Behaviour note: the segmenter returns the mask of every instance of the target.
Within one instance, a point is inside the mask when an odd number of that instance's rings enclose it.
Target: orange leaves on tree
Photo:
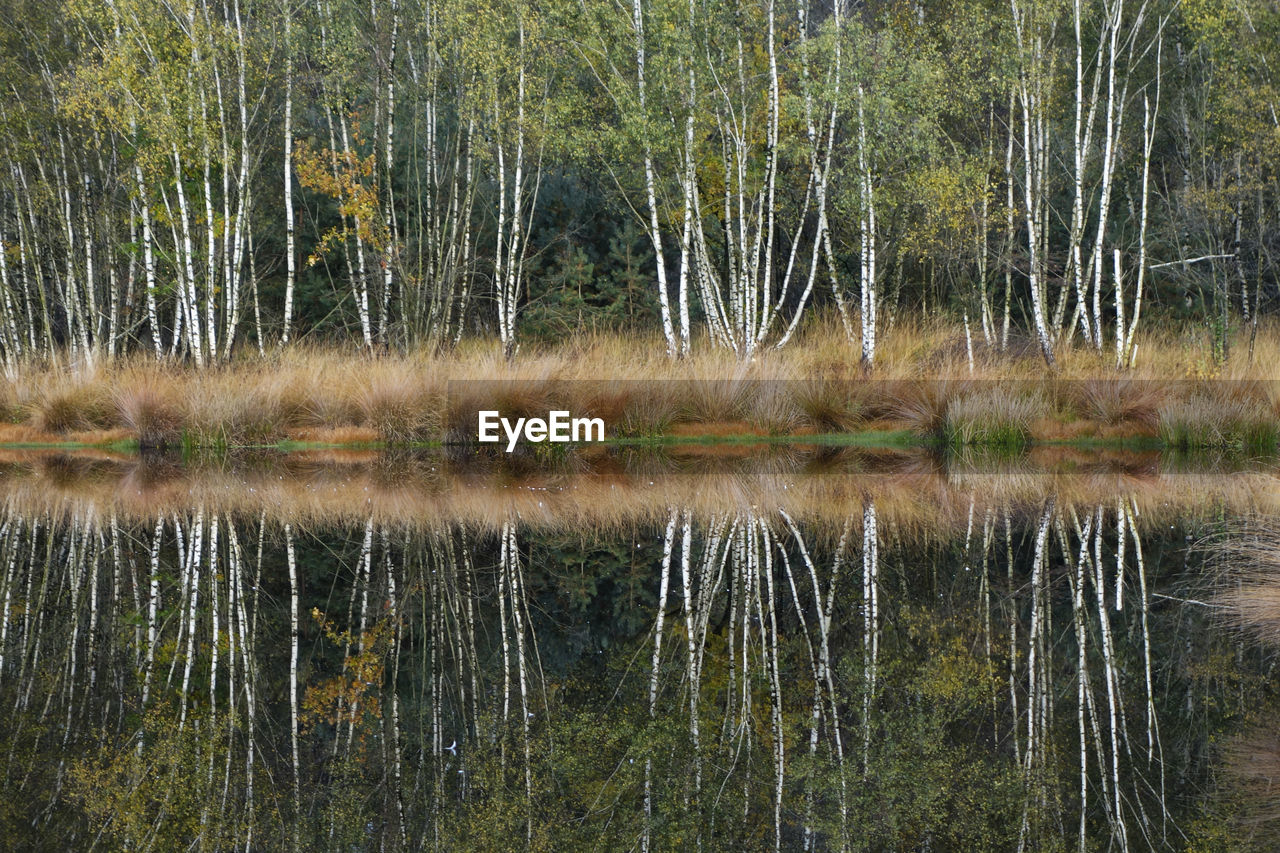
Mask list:
[[[392,247],[392,240],[380,215],[380,190],[376,175],[376,156],[373,152],[363,157],[357,154],[363,140],[353,116],[352,145],[344,150],[314,148],[305,140],[299,140],[294,151],[295,167],[300,184],[307,189],[337,201],[342,222],[324,233],[308,259],[308,266],[314,266],[333,247],[354,236],[371,245],[382,257],[381,263],[384,268]]]
[[[313,609],[312,614],[328,639],[347,650],[341,673],[307,688],[300,717],[304,730],[312,729],[317,724],[326,723],[336,727],[351,725],[353,733],[353,742],[362,747],[365,740],[365,731],[368,726],[375,726],[382,714],[380,693],[385,670],[385,658],[394,635],[394,622],[386,618],[375,621],[367,630],[357,633],[351,630],[339,631],[328,617],[318,609]]]

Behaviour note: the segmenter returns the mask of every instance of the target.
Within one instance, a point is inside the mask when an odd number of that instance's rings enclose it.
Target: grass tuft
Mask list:
[[[442,422],[442,406],[430,386],[411,369],[380,370],[358,396],[358,403],[364,425],[374,430],[385,441],[393,443],[426,442],[438,436]]]
[[[1156,429],[1159,419],[1158,409],[1162,401],[1168,399],[1169,389],[1166,384],[1155,380],[1138,380],[1126,378],[1110,378],[1106,379],[1087,379],[1077,383],[1071,383],[1074,399],[1068,400],[1074,410],[1085,418],[1110,426],[1125,424],[1134,424],[1146,429]]]
[[[680,419],[692,422],[709,423],[736,422],[746,420],[751,411],[754,396],[752,384],[739,377],[710,378],[700,377],[683,384],[684,397],[680,410]]]
[[[756,429],[775,435],[784,435],[793,433],[805,423],[805,413],[798,404],[793,383],[785,381],[770,381],[759,384],[751,399],[747,422]]]
[[[1217,449],[1243,453],[1275,453],[1280,435],[1280,427],[1274,413],[1264,401],[1236,382],[1218,388],[1202,389],[1187,398],[1173,401],[1160,409],[1158,427],[1160,439],[1168,447],[1178,450]]]
[[[28,405],[32,425],[38,430],[53,434],[65,434],[73,432],[108,428],[114,425],[115,408],[112,403],[108,386],[87,377],[37,387]]]
[[[170,389],[148,377],[140,381],[123,386],[114,393],[114,401],[120,420],[124,427],[136,435],[140,446],[144,448],[163,448],[180,444],[183,421],[183,413],[175,403]]]
[[[1045,412],[1046,406],[1044,398],[1038,394],[1024,394],[1010,388],[990,388],[955,398],[947,404],[942,429],[942,437],[945,444],[954,449],[980,447],[1015,452],[1022,450],[1030,443],[1032,423]]]
[[[798,380],[794,385],[792,391],[796,405],[799,409],[804,423],[814,430],[820,432],[838,432],[853,431],[866,420],[865,393],[860,390],[863,386],[856,382],[820,379]]]
[[[868,408],[875,416],[904,421],[912,431],[925,436],[938,436],[943,434],[946,425],[948,409],[952,399],[964,393],[973,384],[962,380],[909,380],[886,383],[879,388],[880,393],[877,398]]]

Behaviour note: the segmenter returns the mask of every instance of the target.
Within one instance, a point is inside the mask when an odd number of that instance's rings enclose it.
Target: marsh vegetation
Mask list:
[[[480,410],[497,410],[505,417],[544,416],[553,408],[604,420],[608,438],[628,440],[867,433],[897,435],[897,440],[1018,450],[1031,443],[1145,440],[1171,448],[1235,450],[1246,455],[1274,451],[1280,430],[1280,337],[1267,328],[1255,342],[1252,357],[1243,350],[1206,377],[1197,373],[1195,349],[1176,336],[1143,335],[1147,359],[1125,371],[1108,370],[1091,351],[1060,351],[1057,372],[1047,375],[1034,352],[1017,357],[991,348],[968,362],[951,326],[906,328],[898,346],[884,345],[883,363],[870,375],[848,358],[840,328],[815,323],[783,351],[764,353],[747,363],[715,347],[701,347],[681,362],[668,359],[660,341],[582,334],[510,360],[481,343],[443,352],[357,357],[334,350],[289,349],[264,359],[253,356],[205,370],[141,356],[100,365],[34,364],[0,383],[0,443],[135,443],[141,447],[214,451],[287,442],[383,446],[475,442]]]

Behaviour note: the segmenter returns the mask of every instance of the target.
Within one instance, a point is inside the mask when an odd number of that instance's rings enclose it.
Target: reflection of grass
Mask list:
[[[1256,633],[1258,637],[1273,646],[1280,646],[1280,530],[1270,524],[1263,523],[1249,526],[1233,535],[1222,537],[1208,546],[1222,561],[1225,572],[1221,579],[1217,603],[1225,607],[1235,623]]]
[[[515,517],[530,525],[590,529],[661,521],[674,505],[708,516],[752,508],[785,508],[793,517],[840,528],[848,519],[861,519],[864,500],[874,499],[883,520],[900,530],[924,525],[941,530],[966,524],[972,504],[999,512],[1036,513],[1051,493],[1063,504],[1108,502],[1120,497],[1136,501],[1144,525],[1178,514],[1209,518],[1252,511],[1280,514],[1280,495],[1273,470],[1162,474],[1157,459],[1135,462],[1123,453],[1108,461],[1063,450],[1033,450],[1014,462],[973,452],[946,457],[916,449],[858,447],[843,436],[805,449],[768,441],[676,446],[640,443],[549,460],[522,454],[476,454],[460,450],[419,454],[340,453],[315,449],[291,454],[266,451],[235,459],[200,452],[179,466],[171,460],[114,457],[97,450],[81,454],[0,451],[6,500],[25,511],[111,513],[123,518],[152,518],[200,505],[210,512],[293,522],[294,526],[369,519],[414,526],[436,519],[452,519],[490,530]]]
[[[818,446],[884,448],[917,448],[929,444],[908,430],[869,430],[851,433],[818,433],[799,436],[781,435],[763,435],[748,433],[660,435],[621,437],[606,440],[606,445],[625,447],[664,447],[677,448],[683,446],[739,446],[766,445],[782,447],[791,446]]]

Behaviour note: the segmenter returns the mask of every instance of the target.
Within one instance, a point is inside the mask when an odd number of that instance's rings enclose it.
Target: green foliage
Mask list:
[[[1072,216],[1075,46],[1068,3],[1035,3],[1042,56],[1019,55],[1011,7],[989,0],[873,4],[837,22],[828,5],[803,2],[688,5],[684,0],[642,0],[640,41],[631,4],[596,0],[538,5],[521,0],[290,3],[216,9],[150,0],[8,0],[0,46],[0,82],[12,97],[0,117],[0,148],[11,167],[0,179],[0,239],[10,271],[1,347],[42,351],[67,346],[79,322],[100,349],[114,299],[114,342],[125,350],[168,345],[184,323],[181,283],[189,262],[197,301],[243,341],[278,337],[284,305],[283,99],[292,93],[297,260],[314,260],[297,273],[292,334],[350,341],[360,334],[356,290],[368,286],[380,344],[439,346],[493,328],[498,209],[510,198],[519,148],[528,229],[516,254],[525,262],[520,334],[546,340],[576,329],[654,330],[658,316],[650,214],[658,220],[669,272],[674,272],[684,236],[686,174],[693,175],[712,275],[732,268],[734,222],[759,211],[770,157],[778,162],[773,267],[804,269],[816,226],[810,167],[833,128],[828,217],[837,279],[853,298],[862,247],[862,169],[870,171],[886,307],[920,304],[975,312],[1009,270],[1012,318],[1021,321],[1026,253],[1019,191],[1020,112],[1010,94],[1021,72],[1036,73],[1046,122],[1046,286],[1056,298],[1070,263],[1063,253]],[[1277,302],[1277,123],[1280,16],[1271,2],[1162,2],[1141,19],[1127,6],[1123,37],[1145,39],[1166,18],[1165,38],[1121,69],[1116,178],[1105,239],[1122,250],[1131,285],[1141,203],[1142,103],[1157,104],[1151,196],[1146,311],[1208,325],[1216,359],[1236,318],[1254,318]],[[777,149],[769,151],[767,82],[776,70],[780,102]],[[1084,3],[1081,34],[1087,66],[1104,9]],[[153,227],[154,282],[143,292],[142,212]],[[1097,113],[1084,181],[1096,193],[1103,118]],[[235,305],[221,263],[238,253]],[[1111,323],[1110,282],[1103,281],[1103,325]],[[655,210],[650,212],[644,162],[652,164]],[[825,285],[810,297],[819,307],[833,298]],[[771,9],[776,30],[772,58],[766,34]],[[1167,262],[1201,256],[1212,259],[1178,267]],[[636,49],[644,55],[643,93]],[[372,257],[356,257],[357,238]]]
[[[653,328],[657,317],[657,301],[654,291],[653,252],[642,232],[632,222],[624,220],[623,225],[608,238],[607,249],[598,264],[590,259],[601,251],[599,246],[586,247],[567,241],[556,251],[552,250],[535,270],[530,285],[530,302],[521,318],[522,328],[533,338],[557,340],[580,330],[619,331]]]

